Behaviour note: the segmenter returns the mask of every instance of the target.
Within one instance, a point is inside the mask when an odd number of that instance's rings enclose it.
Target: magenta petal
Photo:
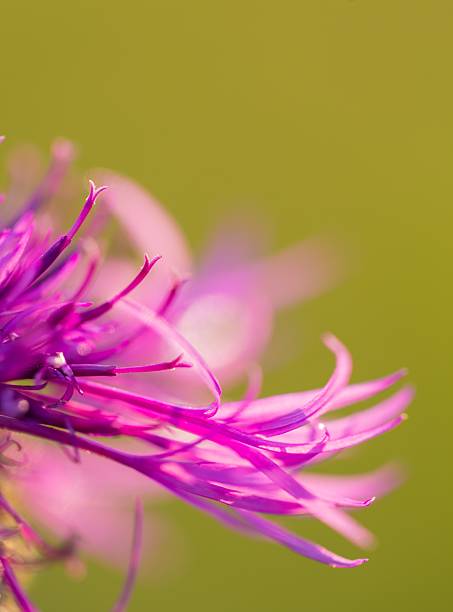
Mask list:
[[[383,425],[397,417],[403,413],[412,401],[414,396],[414,391],[412,387],[408,386],[398,391],[393,395],[373,407],[339,419],[325,421],[327,428],[332,439],[337,439],[361,433]]]
[[[264,537],[280,544],[307,558],[335,567],[352,568],[363,564],[368,560],[364,558],[351,560],[336,554],[323,547],[290,532],[273,522],[245,511],[226,511],[222,508],[212,505],[207,502],[188,495],[178,493],[184,500],[210,514],[230,527],[239,531],[243,531],[249,534]]]
[[[252,427],[252,432],[264,435],[275,435],[290,431],[299,427],[317,415],[326,405],[333,398],[348,384],[352,369],[352,362],[350,354],[342,344],[334,336],[328,335],[325,338],[325,343],[332,352],[334,352],[336,359],[336,365],[333,373],[323,389],[300,408],[274,419],[257,424]]]
[[[37,612],[37,610],[28,599],[17,579],[9,561],[4,557],[0,557],[0,561],[3,567],[3,581],[10,590],[21,611],[26,612]]]
[[[238,421],[241,427],[247,427],[248,422],[257,423],[261,420],[270,420],[301,409],[318,395],[321,390],[317,390],[298,392],[273,396],[266,398],[258,398],[248,405],[246,410],[239,412],[241,417]],[[366,400],[388,389],[404,377],[406,372],[402,370],[385,377],[362,383],[352,384],[340,390],[320,411],[317,416],[352,405],[358,402]],[[238,410],[241,402],[225,402],[222,406],[221,417],[229,420]]]
[[[139,499],[136,503],[134,522],[133,536],[130,559],[126,580],[121,593],[117,602],[111,612],[122,612],[125,610],[131,596],[138,571],[140,562],[143,534],[143,504]]]
[[[249,513],[241,512],[241,516],[244,518],[246,525],[258,533],[287,547],[299,554],[322,563],[325,563],[333,567],[345,567],[347,568],[356,567],[362,564],[368,560],[364,558],[351,560],[333,553],[327,549],[300,537],[288,531],[276,524],[263,518]]]

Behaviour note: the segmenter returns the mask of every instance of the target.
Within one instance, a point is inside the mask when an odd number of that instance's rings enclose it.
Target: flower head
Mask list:
[[[350,384],[352,361],[347,349],[331,334],[323,339],[336,361],[333,373],[321,389],[258,399],[259,386],[253,379],[243,401],[223,402],[217,375],[208,364],[206,345],[197,346],[193,326],[204,322],[192,315],[192,342],[183,334],[192,303],[200,304],[200,295],[235,296],[235,307],[241,304],[252,314],[255,302],[247,288],[252,278],[261,292],[266,285],[262,268],[236,272],[222,284],[222,275],[216,277],[215,290],[188,292],[177,305],[177,288],[159,255],[144,257],[143,265],[114,291],[115,279],[95,281],[100,259],[98,250],[76,240],[104,187],[96,188],[93,182],[79,214],[64,234],[52,239],[52,229],[44,228],[39,210],[56,190],[69,155],[60,149],[44,182],[0,233],[0,426],[4,431],[0,449],[1,467],[19,487],[21,465],[13,465],[10,453],[18,435],[63,447],[78,469],[90,469],[84,451],[104,459],[106,473],[113,464],[137,473],[234,528],[269,538],[307,557],[336,567],[354,567],[365,559],[347,559],[284,529],[267,516],[313,516],[360,546],[369,546],[373,536],[349,515],[347,509],[366,507],[392,483],[387,471],[360,477],[339,478],[308,475],[304,469],[398,426],[412,397],[412,390],[406,386],[367,409],[345,417],[331,418],[332,413],[389,390],[402,378],[402,372],[360,384]],[[27,560],[17,538],[47,559],[61,558],[73,552],[72,541],[56,548],[46,544],[4,496],[0,498],[0,507],[6,517],[0,552],[4,583],[22,609],[32,609],[16,578],[15,569]],[[128,579],[117,609],[123,609],[136,571],[140,522],[137,518],[132,558]],[[230,368],[237,376],[243,351],[239,350],[214,369],[222,375]],[[136,202],[132,199],[124,203],[123,218]],[[206,390],[194,401],[194,388]],[[152,298],[154,272],[157,297]],[[250,341],[250,334],[244,334],[244,343]],[[172,241],[171,232],[161,234]],[[184,249],[180,248],[180,260],[184,260]],[[41,491],[44,496],[51,477]],[[43,480],[36,478],[38,490]],[[102,473],[92,471],[101,480]]]

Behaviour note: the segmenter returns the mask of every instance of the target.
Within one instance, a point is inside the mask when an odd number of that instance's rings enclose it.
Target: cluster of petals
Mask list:
[[[401,371],[372,381],[351,384],[352,360],[347,348],[331,334],[323,339],[334,360],[333,372],[322,388],[260,398],[259,377],[251,375],[248,389],[240,401],[224,401],[221,388],[247,372],[259,356],[268,339],[273,312],[282,305],[318,292],[314,278],[284,283],[278,272],[290,272],[289,257],[241,265],[240,260],[229,261],[220,250],[193,282],[185,282],[191,266],[186,245],[169,218],[142,190],[124,179],[104,172],[110,190],[91,184],[85,202],[68,231],[57,238],[42,220],[42,206],[55,196],[70,157],[70,150],[60,143],[46,177],[0,230],[0,427],[2,431],[0,466],[17,490],[40,492],[45,507],[48,490],[40,485],[54,468],[40,466],[32,483],[19,473],[33,473],[34,448],[47,448],[49,443],[60,452],[60,461],[101,482],[116,465],[154,483],[233,528],[273,540],[306,557],[337,567],[355,567],[366,560],[345,558],[282,527],[275,517],[312,516],[359,546],[369,546],[373,536],[347,511],[365,507],[394,484],[394,475],[387,469],[360,476],[325,476],[306,469],[397,427],[413,397],[410,386],[396,386],[405,373]],[[55,548],[47,545],[25,519],[14,510],[9,499],[1,495],[0,504],[5,521],[0,552],[3,583],[23,610],[33,609],[18,582],[14,569],[30,561],[19,546],[8,545],[19,537],[43,558],[55,559],[74,552],[70,540]],[[153,256],[143,255],[143,263],[135,269],[112,258],[103,263],[92,238],[100,228],[87,227],[88,240],[78,240],[98,199],[120,224],[125,242]],[[138,506],[130,572],[116,610],[124,609],[137,568],[141,511]],[[372,406],[342,417],[337,411],[369,399]],[[23,444],[28,466],[12,458]],[[231,333],[225,333],[217,318],[228,315]],[[90,470],[92,457],[99,458],[101,470]],[[33,515],[33,496],[29,495],[26,511]],[[213,310],[218,314],[211,331],[208,322]],[[57,461],[51,449],[52,465]]]

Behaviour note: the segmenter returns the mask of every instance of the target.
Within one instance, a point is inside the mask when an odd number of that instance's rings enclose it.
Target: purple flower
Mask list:
[[[71,155],[66,145],[58,145],[46,179],[0,232],[0,426],[4,431],[0,449],[1,466],[14,485],[23,486],[20,472],[37,468],[33,491],[42,499],[53,489],[50,463],[33,464],[36,442],[30,446],[29,465],[22,468],[11,456],[11,449],[28,439],[49,442],[65,450],[74,463],[70,469],[88,470],[101,486],[112,465],[137,474],[233,527],[277,542],[309,558],[338,567],[359,566],[365,559],[348,559],[287,531],[268,516],[313,516],[361,547],[370,545],[373,536],[346,511],[368,506],[375,496],[392,487],[393,474],[385,469],[369,475],[344,478],[309,474],[304,469],[396,427],[413,396],[410,387],[401,388],[372,407],[338,419],[330,414],[389,390],[403,377],[402,372],[364,383],[350,384],[352,361],[347,349],[331,334],[323,339],[336,360],[332,375],[321,389],[258,399],[259,383],[253,378],[242,401],[223,402],[217,375],[228,381],[244,373],[260,354],[269,334],[272,312],[279,306],[319,290],[315,282],[282,282],[279,275],[292,258],[253,263],[226,265],[223,253],[192,287],[180,283],[192,264],[184,242],[166,215],[142,191],[111,175],[112,195],[106,201],[140,249],[151,247],[165,256],[144,257],[144,264],[117,288],[113,288],[129,267],[107,261],[107,273],[97,275],[100,262],[99,250],[76,239],[103,189],[92,184],[80,213],[66,233],[54,239],[41,214],[42,206],[55,195]],[[17,542],[19,537],[42,559],[58,559],[72,553],[71,541],[55,548],[46,543],[2,496],[0,505],[6,517],[0,553],[4,583],[22,609],[32,609],[16,579],[15,568],[31,561]],[[137,570],[141,525],[139,506],[127,582],[116,609],[124,609]],[[221,352],[231,337],[215,333],[224,316],[230,316],[229,325],[239,320],[242,305],[246,316],[226,355]],[[203,329],[204,320],[213,309],[216,313],[214,328]],[[92,457],[103,458],[103,469],[91,468]],[[154,223],[154,245],[150,243],[149,225]],[[234,316],[220,306],[229,302]]]

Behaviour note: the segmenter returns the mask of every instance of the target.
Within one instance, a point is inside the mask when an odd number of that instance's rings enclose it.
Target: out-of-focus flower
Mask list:
[[[97,475],[83,451],[104,459],[105,475],[113,464],[131,470],[236,528],[274,540],[307,557],[338,567],[354,567],[365,559],[347,559],[284,529],[265,515],[308,515],[316,518],[360,546],[369,545],[373,537],[348,514],[347,509],[368,506],[373,496],[391,486],[391,477],[382,471],[365,477],[338,478],[307,475],[303,469],[398,426],[413,395],[409,387],[402,388],[372,407],[346,417],[330,418],[332,412],[387,391],[401,379],[401,372],[369,382],[350,385],[352,362],[348,351],[334,336],[326,336],[325,343],[337,361],[331,377],[322,389],[257,399],[257,386],[252,384],[243,401],[222,402],[220,384],[205,358],[207,348],[197,348],[182,334],[184,316],[196,299],[188,291],[177,315],[177,284],[171,281],[171,267],[159,266],[159,257],[146,257],[141,268],[118,290],[93,303],[86,296],[104,295],[109,286],[90,288],[100,259],[97,249],[75,245],[75,239],[102,190],[92,184],[84,206],[68,232],[53,240],[38,211],[56,191],[69,152],[59,147],[54,162],[42,185],[0,233],[0,427],[5,431],[0,448],[1,464],[13,487],[20,484],[20,468],[10,456],[18,434],[64,447],[77,468]],[[2,496],[0,506],[5,517],[0,554],[4,584],[23,610],[33,609],[16,579],[16,569],[34,560],[28,557],[27,547],[45,559],[61,558],[70,553],[72,546],[50,547]],[[128,579],[116,610],[125,606],[136,573],[141,526],[139,507]],[[35,491],[44,498],[54,487],[51,468],[36,464]],[[151,271],[156,272],[157,301],[153,302],[139,292]],[[136,198],[125,201],[123,218],[130,214],[137,226],[141,217]],[[271,266],[257,272],[244,272],[244,280],[258,278],[257,286],[265,287]],[[174,238],[161,221],[162,252]],[[247,295],[222,288],[221,275],[216,279],[217,295]],[[211,397],[194,401],[194,387],[204,387]],[[239,349],[225,363],[244,363]],[[165,372],[169,380],[166,386],[151,381]],[[187,261],[182,242],[172,253],[179,252],[182,265]],[[193,316],[191,326],[202,325],[203,321]],[[229,369],[222,363],[215,368],[224,373]],[[29,510],[33,512],[33,496],[28,496]],[[29,469],[34,469],[32,445]],[[152,277],[146,292],[153,293]],[[253,303],[243,306],[253,312]],[[61,504],[70,504],[70,494]]]
[[[224,386],[235,382],[257,363],[271,336],[274,314],[278,310],[317,296],[335,283],[341,274],[338,254],[333,254],[327,244],[318,239],[311,239],[294,245],[272,256],[262,256],[258,229],[250,227],[241,220],[228,224],[214,235],[197,266],[183,235],[176,223],[158,202],[141,187],[129,179],[108,171],[98,171],[96,176],[110,187],[101,197],[128,237],[133,250],[139,256],[150,250],[163,255],[163,261],[156,273],[157,278],[153,287],[140,287],[135,297],[151,308],[160,309],[160,313],[174,324],[197,348]],[[105,291],[114,272],[119,287],[133,272],[132,260],[117,257],[104,265]],[[98,290],[103,286],[100,276]]]

